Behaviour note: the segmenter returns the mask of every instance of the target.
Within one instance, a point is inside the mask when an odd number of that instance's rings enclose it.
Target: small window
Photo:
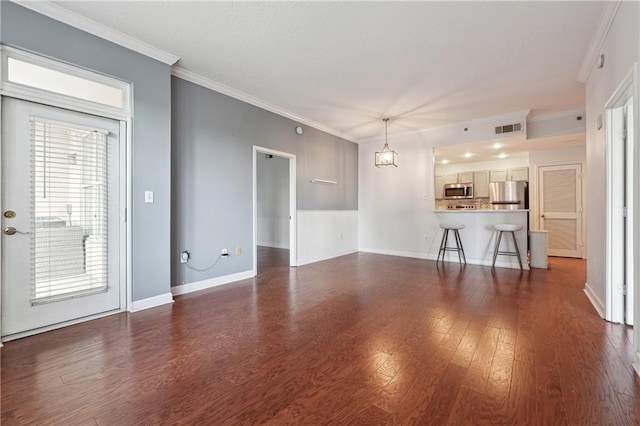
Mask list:
[[[51,92],[102,104],[118,108],[123,108],[124,104],[123,90],[94,81],[89,80],[79,77],[9,57],[7,67],[7,80],[11,82]]]

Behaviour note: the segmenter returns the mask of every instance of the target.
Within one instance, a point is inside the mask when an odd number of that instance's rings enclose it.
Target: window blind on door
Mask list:
[[[108,200],[107,181],[107,132],[31,117],[31,195],[32,199],[31,248],[31,304],[37,304],[84,296],[107,290],[107,205]]]

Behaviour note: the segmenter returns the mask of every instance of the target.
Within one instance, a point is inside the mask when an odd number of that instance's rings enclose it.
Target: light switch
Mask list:
[[[145,203],[153,203],[154,201],[154,192],[152,191],[145,191]]]

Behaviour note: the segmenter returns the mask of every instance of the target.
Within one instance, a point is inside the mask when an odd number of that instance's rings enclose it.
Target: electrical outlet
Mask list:
[[[186,250],[182,252],[181,253],[180,263],[184,264],[189,262],[188,261],[190,256],[190,253]]]
[[[227,248],[223,248],[222,250],[221,248],[221,255],[226,256],[228,255],[228,250]]]
[[[236,256],[240,256],[242,253],[241,247],[236,247]]]

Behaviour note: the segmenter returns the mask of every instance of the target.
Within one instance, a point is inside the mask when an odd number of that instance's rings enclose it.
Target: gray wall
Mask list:
[[[171,183],[170,179],[171,157],[171,102],[170,67],[159,62],[9,2],[2,1],[0,5],[1,9],[0,39],[4,44],[43,55],[133,83],[134,93],[133,150],[133,210],[133,300],[139,300],[170,292],[170,211]],[[155,191],[155,204],[144,204],[144,190]]]
[[[253,200],[252,167],[253,146],[256,145],[294,154],[297,160],[297,198],[299,210],[357,210],[358,146],[353,143],[306,126],[303,135],[297,135],[294,130],[296,122],[175,77],[172,80],[172,143],[173,157],[172,248],[173,286],[250,270],[253,266],[252,251],[252,204]],[[221,248],[228,248],[231,256],[225,258],[212,270],[202,273],[189,270],[179,263],[179,252],[189,250],[192,254],[192,264],[198,268],[209,266],[218,255]],[[316,185],[309,183],[314,178],[334,180],[338,182],[338,186]],[[235,257],[235,247],[241,247],[243,254]]]
[[[289,248],[289,228],[290,224],[289,217],[289,159],[277,156],[267,157],[264,153],[256,156],[257,194],[257,245],[280,248]]]

